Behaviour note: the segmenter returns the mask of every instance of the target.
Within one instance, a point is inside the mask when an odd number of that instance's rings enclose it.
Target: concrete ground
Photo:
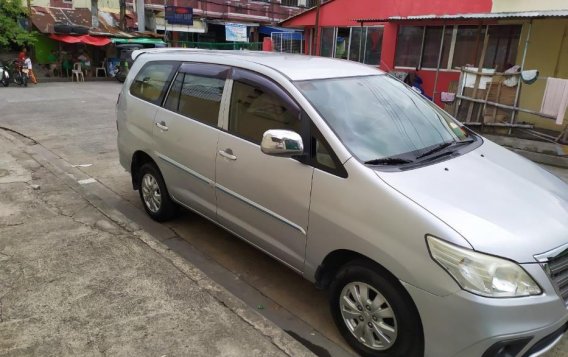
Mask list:
[[[137,193],[131,190],[129,175],[119,166],[116,148],[116,132],[114,106],[120,87],[117,82],[76,84],[62,83],[41,84],[35,87],[23,88],[0,88],[0,125],[20,132],[36,140],[55,160],[59,160],[73,167],[75,178],[94,178],[96,182],[82,187],[87,195],[102,197],[105,203],[123,214],[157,238],[167,247],[188,260],[225,288],[296,337],[319,355],[346,356],[353,354],[336,331],[328,311],[326,295],[280,264],[205,220],[185,211],[177,220],[161,225],[149,222],[142,210]],[[568,344],[565,340],[562,345],[550,353],[550,357],[568,356]],[[548,168],[568,181],[568,170]]]
[[[33,147],[24,145],[0,131],[0,356],[79,356],[117,355],[180,356],[309,356],[310,352],[284,332],[247,307],[182,259],[169,253],[166,247],[127,220],[119,218],[103,204],[95,205],[87,199],[76,181],[48,164],[47,158],[40,159]]]

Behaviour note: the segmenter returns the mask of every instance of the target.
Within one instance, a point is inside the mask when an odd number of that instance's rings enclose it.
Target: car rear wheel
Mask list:
[[[145,209],[149,216],[153,219],[160,222],[166,221],[174,217],[177,210],[177,206],[171,199],[168,193],[164,180],[157,167],[152,163],[146,163],[140,168],[138,176],[140,178],[139,187],[139,194]]]
[[[382,357],[393,356],[417,357],[423,355],[423,336],[421,323],[416,307],[402,286],[393,278],[377,266],[366,261],[355,261],[341,268],[331,286],[330,305],[332,314],[339,331],[349,344],[362,356]]]

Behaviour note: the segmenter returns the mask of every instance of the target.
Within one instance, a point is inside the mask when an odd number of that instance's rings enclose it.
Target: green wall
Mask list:
[[[40,64],[44,64],[48,63],[47,58],[50,53],[53,49],[58,50],[58,42],[50,38],[43,34],[38,34],[38,40],[34,46],[35,56],[35,63]]]

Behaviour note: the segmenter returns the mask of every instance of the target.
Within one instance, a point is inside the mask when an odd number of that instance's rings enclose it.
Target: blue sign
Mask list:
[[[193,8],[189,7],[165,6],[165,17],[166,21],[170,24],[193,25]]]

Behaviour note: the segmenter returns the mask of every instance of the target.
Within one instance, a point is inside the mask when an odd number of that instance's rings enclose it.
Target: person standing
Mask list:
[[[20,53],[19,51],[18,59],[19,61],[24,62],[27,56],[27,51],[26,47],[22,47]]]
[[[28,57],[27,55],[24,61],[24,68],[26,68],[29,70],[28,75],[31,80],[33,84],[37,84],[38,82],[33,71],[32,67],[32,63],[30,58]]]

